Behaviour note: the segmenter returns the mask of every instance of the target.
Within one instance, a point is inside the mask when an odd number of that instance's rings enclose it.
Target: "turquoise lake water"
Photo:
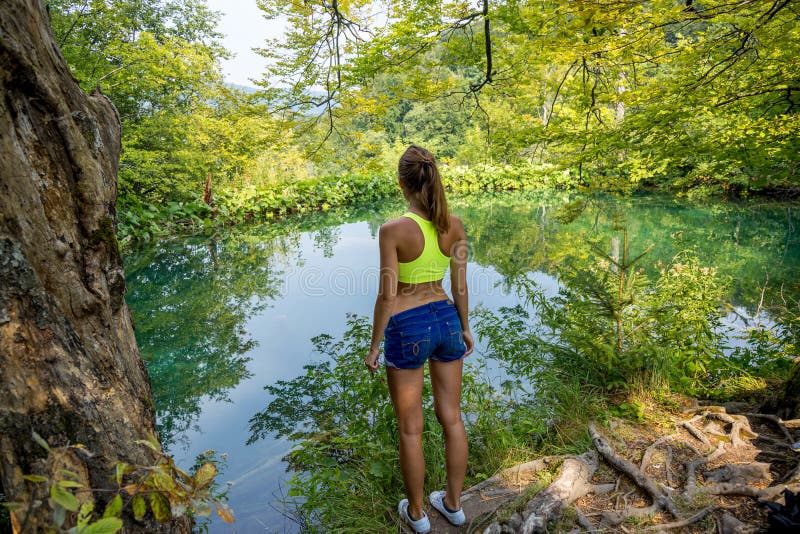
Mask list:
[[[138,343],[150,373],[161,438],[181,466],[190,467],[199,453],[210,448],[228,456],[220,481],[231,481],[230,502],[237,520],[235,526],[213,519],[210,532],[293,532],[297,530],[280,505],[288,476],[282,458],[293,445],[285,440],[261,440],[248,446],[249,420],[271,400],[263,386],[301,374],[303,365],[322,358],[313,352],[312,337],[321,333],[342,334],[347,313],[371,315],[377,284],[377,231],[381,223],[402,213],[404,205],[392,200],[373,205],[291,217],[279,222],[243,227],[222,235],[178,238],[129,251],[124,258],[128,285],[127,301],[133,312]],[[629,234],[632,253],[655,245],[643,265],[652,271],[681,251],[690,251],[729,280],[729,324],[739,325],[754,312],[764,280],[795,295],[800,294],[800,204],[702,202],[661,197],[607,198],[590,201],[581,215],[568,225],[557,222],[558,207],[576,198],[568,194],[508,193],[451,199],[452,210],[464,219],[470,241],[468,274],[471,307],[480,305],[493,309],[518,303],[514,282],[522,275],[531,275],[548,293],[559,287],[553,272],[554,263],[585,248],[588,239],[614,247],[614,221],[622,217]]]

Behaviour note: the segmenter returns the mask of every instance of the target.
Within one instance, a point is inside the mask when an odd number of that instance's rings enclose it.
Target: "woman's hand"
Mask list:
[[[370,373],[374,373],[379,367],[378,361],[379,357],[379,349],[370,349],[364,361],[365,364]]]
[[[466,347],[466,351],[463,357],[469,356],[473,352],[474,346],[474,339],[471,331],[467,330],[462,330],[462,337],[464,341]]]

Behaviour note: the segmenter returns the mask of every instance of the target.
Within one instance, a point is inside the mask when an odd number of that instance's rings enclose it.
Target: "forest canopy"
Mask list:
[[[183,200],[198,196],[209,173],[227,185],[257,187],[330,175],[391,172],[399,150],[410,142],[425,144],[448,166],[543,165],[569,173],[565,186],[624,191],[651,186],[697,194],[797,193],[800,143],[800,5],[789,0],[693,1],[591,1],[447,0],[323,1],[256,0],[266,17],[289,22],[285,36],[265,41],[259,52],[270,60],[267,72],[252,74],[259,91],[247,93],[224,83],[219,63],[227,55],[215,26],[219,17],[200,0],[59,0],[50,2],[52,22],[59,45],[82,86],[88,90],[99,84],[119,109],[123,124],[123,150],[120,174],[121,202]]]

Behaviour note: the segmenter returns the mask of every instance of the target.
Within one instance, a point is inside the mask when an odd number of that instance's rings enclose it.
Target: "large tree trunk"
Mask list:
[[[22,474],[52,472],[58,467],[47,461],[45,451],[31,438],[34,430],[53,446],[81,443],[94,455],[71,455],[67,460],[91,488],[116,488],[110,473],[117,460],[146,465],[154,462],[154,452],[133,442],[156,432],[150,383],[135,342],[131,317],[123,298],[125,287],[122,264],[114,229],[116,179],[120,147],[120,122],[114,106],[101,94],[85,95],[73,78],[54,41],[43,0],[1,0],[0,11],[0,257],[0,480],[7,499],[30,503],[30,513],[16,512],[11,519],[18,531],[44,531],[51,518],[45,484],[24,481]],[[186,521],[161,526],[149,521],[138,523],[126,517],[126,531],[187,531]],[[99,501],[95,509],[102,510],[109,493],[93,493],[89,498]]]

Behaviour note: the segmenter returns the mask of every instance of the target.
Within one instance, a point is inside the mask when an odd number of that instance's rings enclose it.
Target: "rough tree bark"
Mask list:
[[[116,179],[120,147],[120,121],[114,106],[101,93],[83,94],[54,42],[43,0],[3,0],[0,4],[0,232],[0,478],[7,499],[31,503],[31,514],[16,513],[11,519],[18,531],[44,531],[51,517],[44,485],[25,481],[22,474],[57,470],[31,436],[34,430],[53,446],[81,443],[94,455],[75,455],[67,460],[91,488],[112,488],[111,469],[116,460],[145,465],[154,463],[153,452],[133,442],[156,432],[150,383],[134,339],[132,320],[124,299],[125,285],[121,258],[114,232]],[[185,520],[163,526],[126,517],[126,532],[189,531]],[[107,494],[97,493],[80,498],[100,500],[95,509],[101,511]]]

